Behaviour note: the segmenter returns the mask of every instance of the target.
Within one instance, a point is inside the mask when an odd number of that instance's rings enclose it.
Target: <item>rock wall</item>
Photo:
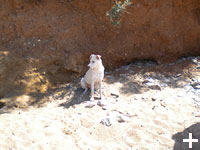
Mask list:
[[[91,53],[94,53],[102,55],[103,62],[107,70],[123,65],[138,59],[149,59],[157,61],[159,63],[175,61],[179,57],[185,56],[200,55],[200,0],[138,0],[132,1],[132,5],[127,6],[125,11],[121,11],[119,18],[120,24],[112,24],[110,17],[105,14],[110,10],[114,4],[114,0],[20,0],[0,0],[0,94],[0,98],[10,94],[17,95],[23,93],[45,92],[56,84],[71,81],[84,74],[87,69],[88,60]]]

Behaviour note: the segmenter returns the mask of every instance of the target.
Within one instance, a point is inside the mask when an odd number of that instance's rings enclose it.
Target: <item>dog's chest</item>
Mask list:
[[[86,73],[85,78],[86,82],[90,84],[93,82],[91,81],[98,82],[99,82],[103,80],[104,74],[103,70],[95,70],[89,69]]]

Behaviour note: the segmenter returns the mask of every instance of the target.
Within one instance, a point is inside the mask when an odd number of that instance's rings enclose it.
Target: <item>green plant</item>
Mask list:
[[[115,1],[115,4],[113,5],[111,10],[106,12],[106,15],[109,16],[110,20],[112,24],[120,24],[121,20],[121,19],[120,17],[122,12],[127,12],[126,10],[126,6],[128,6],[132,4],[131,1],[132,0],[124,0],[123,2],[121,1]]]

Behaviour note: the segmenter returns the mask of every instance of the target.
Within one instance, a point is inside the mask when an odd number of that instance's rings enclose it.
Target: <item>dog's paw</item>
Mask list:
[[[94,97],[92,97],[91,96],[90,101],[94,101]]]
[[[100,100],[104,100],[104,96],[100,95],[100,99],[99,97]]]

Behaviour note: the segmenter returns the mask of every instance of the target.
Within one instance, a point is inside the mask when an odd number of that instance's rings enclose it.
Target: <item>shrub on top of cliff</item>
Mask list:
[[[115,4],[113,5],[111,10],[106,12],[106,15],[109,16],[111,23],[116,25],[120,24],[121,20],[120,17],[122,12],[127,12],[126,10],[126,6],[130,6],[132,4],[131,1],[132,0],[124,0],[123,2],[121,1],[115,1]]]

